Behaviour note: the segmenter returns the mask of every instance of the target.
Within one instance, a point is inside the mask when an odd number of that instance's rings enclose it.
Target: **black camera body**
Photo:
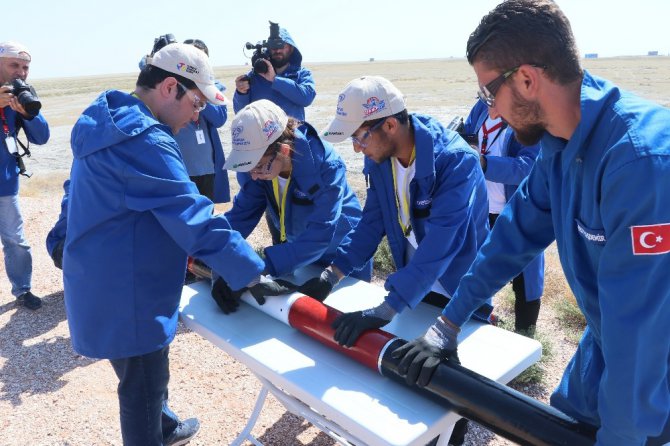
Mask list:
[[[251,59],[253,69],[256,73],[260,73],[262,74],[267,72],[268,68],[266,64],[263,60],[271,61],[270,54],[270,50],[283,48],[284,42],[279,35],[279,25],[270,21],[270,35],[268,39],[254,45],[248,41],[245,45],[246,50],[254,50]]]
[[[176,43],[177,41],[172,33],[167,33],[169,34],[162,35],[154,39],[153,47],[151,53],[151,57],[158,51],[169,44]]]
[[[12,80],[11,86],[12,88],[12,93],[17,99],[20,104],[31,117],[37,116],[42,105],[34,88],[23,80],[19,78]]]

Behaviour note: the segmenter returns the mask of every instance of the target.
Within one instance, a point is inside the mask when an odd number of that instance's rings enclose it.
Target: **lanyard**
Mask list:
[[[4,108],[0,108],[0,118],[2,122],[2,127],[5,137],[8,137],[10,132],[9,131],[8,123],[5,116]]]
[[[278,178],[273,178],[272,183],[274,195],[275,200],[279,209],[280,231],[280,242],[283,243],[287,241],[285,224],[286,204],[286,198],[289,193],[289,189],[291,178],[290,173],[284,189],[284,192],[281,198],[281,204],[280,201],[280,193],[279,182]]]
[[[392,173],[393,177],[394,188],[396,204],[398,211],[398,220],[404,235],[408,237],[412,230],[409,209],[409,197],[408,182],[407,182],[409,175],[405,175],[402,190],[402,213],[401,210],[401,201],[398,195],[397,178],[396,169],[394,160],[391,160]],[[415,151],[415,147],[413,147],[412,152],[408,166],[414,162],[416,154]],[[407,225],[403,224],[402,214],[407,215]]]
[[[488,136],[492,133],[502,128],[503,126],[503,121],[501,120],[491,128],[487,129],[485,121],[482,125],[482,131],[483,133],[481,145],[481,154],[485,156],[488,152],[488,149],[493,145],[502,132],[502,131],[498,132],[492,141],[490,146],[488,146]]]

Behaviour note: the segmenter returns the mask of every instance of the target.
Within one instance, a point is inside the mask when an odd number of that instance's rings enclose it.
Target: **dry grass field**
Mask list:
[[[29,180],[22,179],[21,200],[27,237],[33,249],[34,261],[33,285],[35,293],[45,297],[43,308],[35,313],[16,307],[4,274],[0,281],[0,445],[120,445],[114,375],[108,362],[84,358],[72,352],[63,303],[61,273],[52,265],[44,247],[45,235],[58,216],[62,181],[67,177],[72,158],[69,146],[70,131],[79,114],[102,90],[115,88],[129,91],[133,90],[136,74],[32,81],[43,101],[43,112],[52,127],[52,138],[46,146],[33,148],[33,158],[26,163],[36,174]],[[251,373],[220,350],[182,327],[172,347],[171,406],[182,416],[199,416],[202,430],[193,445],[228,445],[242,428],[251,410],[259,385]],[[318,93],[314,104],[308,108],[307,120],[318,129],[323,128],[334,112],[338,93],[349,80],[364,74],[382,75],[393,81],[406,96],[409,111],[431,114],[446,123],[457,115],[466,115],[475,100],[476,80],[470,68],[463,59],[431,60],[307,65],[313,70]],[[561,325],[561,320],[572,320],[574,309],[572,294],[566,286],[554,246],[547,251],[547,279],[537,336],[543,344],[546,356],[539,365],[513,384],[517,389],[546,402],[574,348],[580,332],[579,317],[574,323]],[[670,106],[670,57],[640,57],[592,60],[584,61],[587,69],[664,106]],[[275,400],[268,402],[254,433],[267,445],[333,445],[332,440],[304,421],[286,412]],[[363,199],[362,157],[354,154],[349,144],[335,146],[347,162],[349,180]],[[468,445],[497,445],[510,443],[477,427],[467,438]],[[497,311],[505,322],[513,318],[511,291],[505,288],[496,297]],[[231,99],[235,77],[248,69],[241,66],[217,68],[216,74],[228,88],[228,95]],[[265,229],[261,228],[252,235],[251,243],[263,247],[268,239]],[[226,151],[230,150],[229,123],[220,130]]]

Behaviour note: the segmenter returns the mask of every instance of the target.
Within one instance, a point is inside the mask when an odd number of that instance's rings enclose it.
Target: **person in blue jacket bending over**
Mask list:
[[[284,276],[305,265],[314,264],[326,267],[333,261],[338,247],[350,243],[349,235],[361,218],[361,206],[346,180],[346,165],[330,144],[322,140],[312,126],[287,116],[278,106],[267,100],[259,100],[243,108],[234,118],[231,127],[233,149],[228,158],[225,168],[238,171],[238,179],[241,187],[233,202],[233,206],[225,215],[232,227],[246,237],[254,230],[265,210],[276,232],[280,235],[280,243],[265,248],[265,271],[273,276]],[[369,281],[371,277],[371,260],[353,274],[357,278]],[[221,307],[225,312],[234,311],[233,303],[225,302]]]
[[[598,427],[596,445],[661,445],[670,441],[670,337],[667,323],[670,319],[670,208],[666,194],[670,187],[670,110],[637,97],[584,70],[568,19],[552,0],[511,0],[502,3],[484,17],[468,41],[466,54],[480,85],[479,96],[493,117],[502,117],[512,127],[519,142],[527,146],[541,141],[542,148],[532,171],[503,210],[491,234],[439,319],[424,335],[392,353],[400,359],[399,368],[409,383],[427,384],[437,364],[457,351],[456,336],[460,327],[479,303],[503,286],[555,240],[566,278],[588,323],[578,347],[549,403],[570,416]]]
[[[305,121],[305,108],[312,103],[316,95],[314,79],[310,70],[302,66],[302,55],[294,41],[286,29],[280,27],[279,36],[284,43],[282,47],[270,50],[270,60],[261,59],[267,66],[267,72],[259,73],[252,69],[248,74],[238,76],[235,80],[236,88],[233,98],[233,105],[235,113],[239,112],[244,106],[261,99],[267,99],[279,106],[289,116],[301,121]]]
[[[213,216],[213,203],[201,194],[190,180],[174,135],[206,108],[206,101],[219,105],[225,100],[214,83],[211,66],[205,53],[190,45],[176,43],[166,46],[153,55],[139,75],[133,94],[112,90],[102,93],[83,113],[73,128],[71,138],[73,156],[68,199],[67,231],[62,261],[67,317],[74,350],[88,357],[109,359],[119,380],[118,391],[123,445],[151,446],[184,444],[196,434],[200,423],[194,418],[182,421],[168,408],[169,347],[177,329],[178,309],[188,255],[202,259],[235,288],[249,286],[251,291],[273,285],[260,281],[264,263],[240,234],[232,229],[223,215]]]
[[[27,111],[14,93],[11,84],[16,80],[25,81],[29,73],[31,56],[27,48],[16,42],[0,42],[0,127],[2,131],[0,146],[0,237],[3,248],[6,274],[11,285],[11,293],[17,300],[17,304],[34,311],[41,307],[41,299],[31,292],[32,270],[32,253],[24,234],[22,217],[19,205],[19,169],[17,159],[20,153],[17,141],[17,135],[22,127],[29,142],[36,144],[46,144],[50,135],[49,127],[44,117],[38,110],[36,114]]]
[[[515,138],[512,130],[502,118],[489,116],[488,107],[481,101],[477,101],[464,123],[462,132],[466,139],[480,154],[480,161],[486,180],[489,208],[489,224],[492,228],[505,205],[510,199],[523,179],[527,177],[539,153],[540,144],[525,146],[520,144]],[[515,317],[515,331],[526,334],[533,334],[537,323],[544,283],[544,257],[542,252],[531,261],[523,271],[512,280],[512,286],[515,297],[514,313]]]

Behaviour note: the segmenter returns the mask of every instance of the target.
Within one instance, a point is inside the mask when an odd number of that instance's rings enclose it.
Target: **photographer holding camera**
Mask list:
[[[46,144],[50,134],[47,122],[39,112],[41,105],[33,88],[25,82],[29,72],[31,57],[27,49],[17,42],[0,42],[0,120],[2,128],[2,143],[4,149],[0,148],[0,235],[4,251],[6,272],[12,287],[11,292],[16,297],[19,304],[34,311],[41,307],[41,300],[31,292],[32,261],[31,250],[25,238],[23,230],[23,221],[18,204],[19,174],[30,176],[23,165],[22,156],[19,152],[19,146],[23,147],[25,155],[30,153],[17,139],[19,130],[23,129],[29,142],[36,144]]]
[[[247,74],[238,76],[235,80],[236,88],[233,99],[234,111],[236,113],[250,103],[262,99],[268,99],[283,109],[286,114],[301,121],[305,121],[305,113],[304,109],[312,103],[316,95],[313,77],[310,70],[301,66],[302,55],[286,29],[280,28],[278,24],[270,22],[270,36],[267,41],[254,45],[247,43],[247,49],[256,49],[252,58],[253,69]]]

